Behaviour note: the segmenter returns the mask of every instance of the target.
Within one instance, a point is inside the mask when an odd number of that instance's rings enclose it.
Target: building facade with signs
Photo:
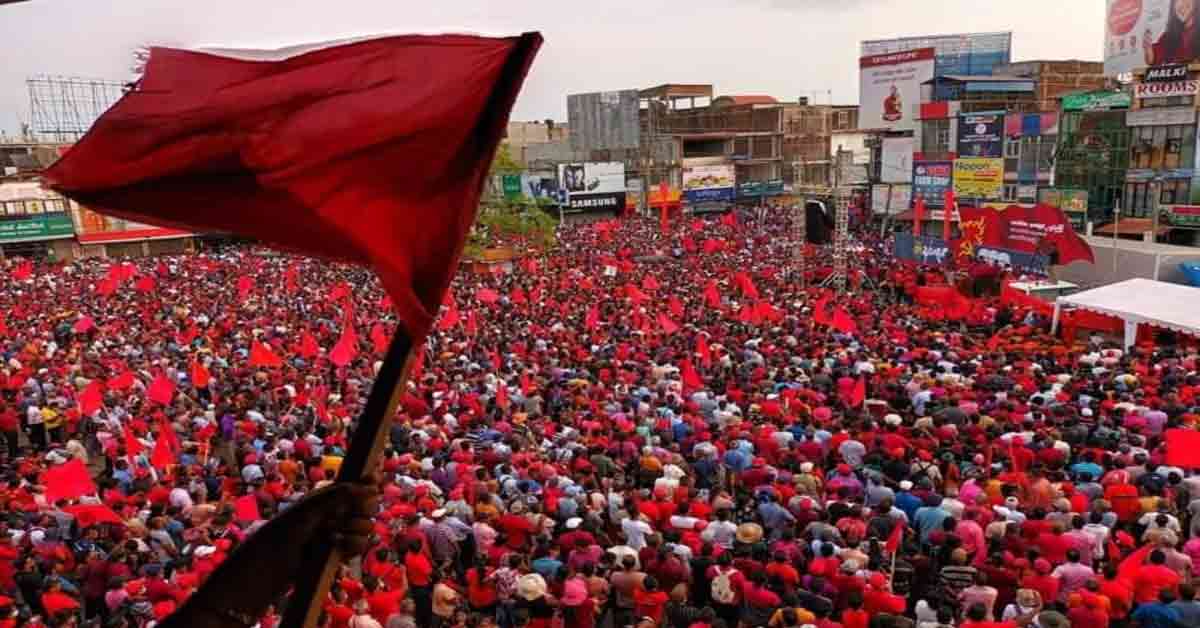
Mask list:
[[[69,259],[72,255],[75,233],[69,213],[68,201],[57,193],[45,188],[37,180],[0,182],[0,250],[7,256],[18,255],[56,259]]]
[[[1123,195],[1130,154],[1130,129],[1126,125],[1127,114],[1132,104],[1132,97],[1128,92],[1117,90],[1092,90],[1065,95],[1061,100],[1058,140],[1054,160],[1054,179],[1056,188],[1087,191],[1089,217],[1099,220],[1110,216]]]
[[[1197,97],[1200,91],[1200,67],[1193,69],[1184,63],[1147,67],[1135,72],[1131,107],[1125,116],[1130,135],[1129,167],[1126,173],[1123,200],[1130,216],[1150,218],[1158,208],[1171,205],[1189,205],[1200,201],[1200,178],[1197,174]]]

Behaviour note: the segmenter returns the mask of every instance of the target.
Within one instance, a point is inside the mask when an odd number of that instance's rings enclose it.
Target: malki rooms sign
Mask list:
[[[1183,81],[1161,82],[1148,82],[1138,83],[1135,87],[1135,97],[1140,99],[1145,98],[1156,98],[1194,95],[1200,92],[1200,80],[1185,80]]]

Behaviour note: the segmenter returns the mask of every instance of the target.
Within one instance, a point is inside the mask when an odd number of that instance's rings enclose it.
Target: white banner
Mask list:
[[[934,48],[924,48],[908,51],[860,58],[860,92],[859,127],[865,129],[885,128],[895,130],[912,130],[916,128],[915,112],[919,111],[921,99],[921,84],[933,78],[935,62]]]
[[[912,172],[912,161],[914,146],[914,137],[887,137],[883,139],[882,150],[880,180],[885,183],[907,183],[911,180]]]

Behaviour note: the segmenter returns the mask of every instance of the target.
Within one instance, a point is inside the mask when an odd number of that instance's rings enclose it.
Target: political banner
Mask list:
[[[1001,195],[1004,177],[1004,160],[1000,158],[961,158],[954,161],[953,176],[953,186],[956,196],[962,199],[998,199]]]
[[[961,114],[959,118],[957,146],[957,153],[960,158],[998,158],[1003,156],[1003,133],[1005,121],[1005,115],[1003,111],[996,113],[981,113]]]
[[[1095,262],[1091,248],[1074,230],[1067,216],[1060,208],[1045,204],[1031,206],[1010,205],[1003,210],[987,207],[977,208],[960,206],[959,239],[954,242],[955,256],[976,257],[980,246],[1050,257],[1052,264],[1068,264],[1077,260]]]
[[[940,208],[944,207],[945,192],[951,189],[953,185],[954,165],[952,161],[923,161],[914,163],[912,179],[912,198],[923,198],[927,208]]]
[[[914,130],[917,125],[914,115],[920,108],[922,83],[933,78],[935,66],[935,48],[922,48],[908,51],[860,57],[860,88],[859,127],[869,129],[884,128],[894,130]]]
[[[1200,56],[1194,35],[1196,30],[1195,20],[1200,14],[1200,0],[1108,0],[1105,25],[1104,70],[1106,75],[1113,76],[1132,72],[1140,68],[1173,64],[1185,64]]]

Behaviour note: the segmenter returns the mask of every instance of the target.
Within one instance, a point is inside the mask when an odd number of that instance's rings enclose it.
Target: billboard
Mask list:
[[[953,185],[956,196],[960,198],[983,199],[997,199],[1001,196],[1004,177],[1004,160],[1000,158],[961,158],[954,161],[953,176]]]
[[[624,164],[620,162],[584,162],[584,163],[559,164],[559,186],[565,195],[564,212],[570,213],[621,212],[626,206],[626,190]]]
[[[1200,81],[1194,80],[1182,80],[1184,81],[1161,82],[1156,81],[1150,82],[1142,82],[1135,85],[1134,97],[1140,99],[1173,97],[1178,96],[1193,96],[1200,91]]]
[[[860,95],[859,128],[885,128],[893,130],[912,130],[916,128],[915,114],[919,109],[921,98],[921,84],[934,77],[934,48],[924,48],[915,50],[860,58]]]
[[[76,229],[77,238],[81,243],[86,244],[186,237],[193,234],[183,230],[159,227],[104,215],[76,203],[71,202],[71,211]]]
[[[1200,0],[1107,0],[1104,49],[1104,69],[1107,76],[1129,73],[1144,67],[1186,63],[1200,57],[1200,48],[1194,20],[1200,17]]]
[[[914,163],[912,177],[912,196],[924,198],[926,206],[930,208],[940,208],[944,207],[945,192],[953,188],[954,165],[952,161],[924,161]]]
[[[567,102],[571,149],[578,151],[634,149],[639,148],[639,90],[622,90],[568,95]]]
[[[880,180],[885,183],[909,183],[912,171],[912,163],[914,144],[914,137],[884,137],[882,143]]]
[[[994,112],[992,113],[981,113],[961,114],[959,118],[957,146],[957,152],[960,157],[1003,157],[1003,134],[1005,122],[1005,112]]]
[[[877,184],[872,187],[872,210],[875,215],[897,215],[909,209],[912,191],[910,185],[889,185]]]
[[[734,200],[736,190],[735,179],[735,170],[732,164],[708,165],[687,166],[683,167],[683,191],[685,200],[689,203],[718,202],[726,202]]]
[[[1011,63],[1012,32],[984,32],[934,35],[863,41],[860,56],[872,56],[932,47],[935,51],[935,74],[939,76],[948,75],[968,75],[972,76],[993,75],[995,67]]]

